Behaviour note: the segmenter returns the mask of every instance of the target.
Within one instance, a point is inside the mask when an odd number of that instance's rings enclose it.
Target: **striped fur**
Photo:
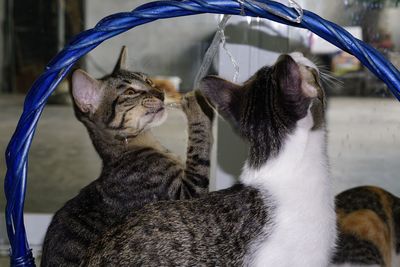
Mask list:
[[[333,258],[333,263],[337,266],[367,266],[400,267],[400,199],[383,189],[373,186],[363,186],[347,190],[339,194],[336,198],[336,208],[338,220],[339,237],[336,252]]]
[[[134,216],[138,210],[148,203],[164,200],[187,199],[200,196],[208,192],[209,178],[209,156],[212,140],[211,132],[212,120],[212,110],[205,105],[200,106],[201,95],[188,93],[182,101],[182,107],[188,119],[189,135],[186,164],[182,162],[174,155],[162,146],[152,135],[150,129],[164,121],[166,115],[163,101],[164,97],[163,92],[154,87],[151,81],[143,73],[131,72],[117,67],[112,74],[100,80],[96,80],[79,70],[73,74],[73,93],[77,118],[86,126],[95,148],[102,159],[103,165],[100,177],[81,190],[77,196],[67,202],[55,215],[48,229],[43,246],[42,266],[78,266],[87,247],[107,230],[129,213]]]
[[[214,192],[197,199],[159,202],[146,205],[139,216],[128,217],[90,247],[82,266],[239,266],[324,267],[328,265],[336,234],[335,227],[334,198],[330,191],[325,144],[324,95],[319,85],[318,77],[305,65],[297,63],[291,55],[283,55],[274,66],[263,68],[241,87],[217,77],[206,77],[201,84],[201,89],[224,117],[232,123],[250,146],[250,154],[240,179],[242,183],[225,190]]]

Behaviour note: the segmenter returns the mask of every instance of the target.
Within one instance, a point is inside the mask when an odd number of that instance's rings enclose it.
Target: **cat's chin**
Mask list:
[[[165,108],[163,108],[157,111],[158,112],[153,113],[150,115],[148,116],[153,116],[151,121],[149,123],[149,127],[155,127],[160,125],[166,121],[168,114]]]

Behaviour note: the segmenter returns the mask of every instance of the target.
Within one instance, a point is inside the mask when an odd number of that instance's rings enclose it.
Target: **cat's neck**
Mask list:
[[[246,162],[241,178],[243,184],[262,189],[272,195],[282,203],[294,203],[299,200],[298,205],[303,205],[304,207],[319,199],[333,198],[331,191],[328,166],[328,160],[326,152],[326,133],[324,129],[314,130],[313,131],[298,127],[287,139],[284,143],[280,153],[275,157],[271,158],[259,168],[252,168]]]
[[[105,134],[101,135],[97,133],[92,137],[93,143],[96,149],[103,161],[113,161],[114,159],[118,160],[119,157],[125,153],[133,151],[146,147],[162,152],[166,152],[167,150],[154,136],[150,130],[146,130],[135,136],[126,136],[128,137],[120,136],[112,136]]]
[[[293,133],[288,136],[285,141],[277,156],[269,158],[265,163],[258,168],[252,168],[247,161],[240,179],[244,184],[254,186],[267,185],[276,180],[277,186],[291,187],[290,183],[294,182],[298,177],[300,180],[303,175],[316,175],[323,180],[328,180],[328,161],[326,153],[326,132],[324,128],[316,130],[312,130],[305,127],[301,127],[297,126]],[[308,182],[303,180],[302,182]]]
[[[124,142],[125,148],[128,152],[129,151],[138,147],[150,147],[156,150],[164,152],[166,149],[155,137],[151,131],[152,130],[146,130],[137,136],[133,138],[129,139],[126,139]]]
[[[269,159],[264,165],[257,169],[251,168],[247,163],[240,179],[244,184],[255,187],[265,194],[274,211],[273,222],[274,226],[267,241],[260,241],[258,250],[250,260],[251,266],[309,266],[314,267],[327,266],[329,258],[333,248],[336,234],[335,225],[334,200],[328,175],[328,162],[326,152],[326,131],[322,129],[312,131],[298,126],[295,131],[289,136],[277,156]]]

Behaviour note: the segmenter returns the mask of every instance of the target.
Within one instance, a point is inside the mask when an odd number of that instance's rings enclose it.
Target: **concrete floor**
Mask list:
[[[333,179],[334,191],[338,193],[344,190],[355,186],[368,184],[380,186],[399,196],[400,196],[400,166],[399,162],[400,156],[400,103],[394,99],[366,98],[333,98],[329,100],[328,117],[328,150],[331,166],[331,175]]]
[[[328,120],[329,138],[328,147],[331,164],[331,171],[335,192],[339,192],[348,188],[359,185],[370,184],[381,186],[400,196],[400,165],[397,161],[400,157],[400,105],[395,99],[363,98],[331,98],[329,102]],[[98,176],[100,169],[100,161],[94,150],[83,125],[74,118],[71,106],[63,106],[47,105],[39,124],[30,154],[28,183],[25,210],[30,213],[52,213],[63,205],[66,200],[74,196],[85,185]],[[23,99],[19,96],[0,95],[0,151],[4,151],[11,135],[14,130],[21,111]],[[186,137],[183,114],[177,110],[170,112],[168,123],[163,127],[157,129],[157,134],[168,147],[184,157]],[[4,152],[0,152],[0,180],[3,184],[6,169],[4,159]],[[5,205],[4,196],[1,189],[0,198],[0,208],[3,212]],[[0,262],[0,266],[7,266],[7,259],[2,258]]]

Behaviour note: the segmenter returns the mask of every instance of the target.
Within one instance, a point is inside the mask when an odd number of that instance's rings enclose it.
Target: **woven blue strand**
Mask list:
[[[7,201],[6,210],[6,224],[11,247],[10,255],[12,266],[36,266],[27,242],[23,219],[23,213],[27,174],[27,157],[37,124],[46,102],[49,96],[60,82],[67,74],[76,61],[107,39],[124,32],[132,28],[155,20],[206,13],[234,15],[241,15],[241,4],[233,0],[187,0],[185,1],[158,1],[145,4],[130,12],[114,14],[103,19],[92,29],[83,32],[78,35],[60,52],[50,62],[43,73],[34,83],[25,100],[23,112],[6,151],[6,157],[7,171],[4,186]],[[305,10],[301,23],[295,23],[283,18],[279,14],[295,19],[298,15],[295,10],[276,2],[265,0],[257,1],[243,1],[243,8],[247,16],[266,18],[287,25],[308,29],[339,48],[356,56],[369,70],[386,83],[391,92],[400,100],[400,74],[394,66],[389,62],[376,50],[353,36],[336,24],[325,20],[313,13]],[[266,5],[275,12],[271,13],[262,8]]]

